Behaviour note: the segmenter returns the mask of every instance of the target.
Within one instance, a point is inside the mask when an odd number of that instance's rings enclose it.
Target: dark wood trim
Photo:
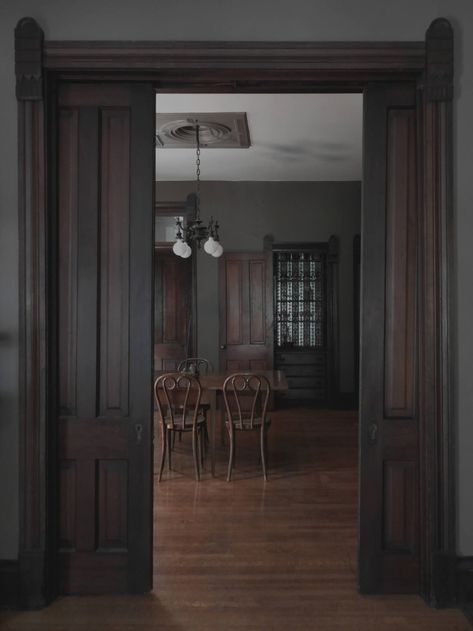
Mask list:
[[[329,251],[329,247],[328,242],[278,242],[272,246],[272,251],[274,252],[292,250],[299,252],[318,250],[320,251],[327,252]]]
[[[418,111],[420,148],[419,248],[420,252],[419,305],[420,330],[419,341],[419,359],[420,473],[421,531],[423,535],[420,543],[421,563],[421,587],[423,595],[429,603],[439,606],[451,602],[454,591],[454,573],[452,569],[456,557],[455,516],[455,457],[454,434],[452,336],[452,298],[453,222],[452,189],[453,169],[452,146],[452,75],[450,71],[453,53],[453,31],[447,20],[439,19],[433,22],[427,32],[426,61],[427,74],[420,83],[421,91]],[[446,86],[448,76],[451,87]]]
[[[328,242],[327,259],[327,332],[328,354],[327,358],[328,382],[328,405],[331,407],[336,407],[339,396],[339,321],[338,313],[339,297],[339,277],[338,273],[339,261],[339,240],[337,236],[331,235]]]
[[[44,36],[43,32],[37,23],[31,18],[27,17],[20,20],[15,30],[15,64],[16,86],[16,95],[18,100],[42,100],[43,96],[43,48]]]
[[[21,20],[15,33],[18,110],[19,174],[20,309],[20,530],[20,574],[25,577],[27,607],[46,603],[48,590],[47,546],[48,484],[46,472],[48,401],[52,368],[47,361],[50,344],[46,315],[50,297],[46,281],[49,249],[46,207],[46,127],[41,89],[54,78],[149,81],[159,90],[173,89],[222,92],[241,91],[360,91],[369,83],[417,79],[419,87],[419,146],[422,187],[419,222],[420,243],[419,320],[422,324],[419,345],[421,443],[422,593],[431,604],[441,604],[437,558],[447,555],[446,567],[450,568],[455,548],[454,442],[453,437],[451,330],[449,326],[453,289],[449,285],[452,242],[452,128],[451,95],[452,41],[451,28],[447,20],[436,20],[427,33],[427,43],[247,43],[43,42],[41,29],[32,19]],[[30,43],[34,49],[31,61],[26,54]],[[450,586],[454,579],[448,569]]]
[[[44,42],[44,68],[68,79],[89,79],[92,71],[98,79],[115,81],[119,78],[131,81],[154,80],[158,90],[164,92],[184,89],[191,92],[264,92],[361,91],[368,81],[413,80],[424,70],[425,54],[425,42],[328,42],[324,43],[302,42],[79,42]]]
[[[274,368],[274,299],[273,276],[274,271],[273,266],[273,253],[274,235],[268,234],[263,237],[263,250],[266,256],[266,306],[267,342],[270,347],[269,353],[271,358],[271,363],[270,368]],[[274,392],[271,395],[269,402],[269,410],[275,409],[275,404],[276,398]]]
[[[335,73],[345,72],[352,75],[361,72],[383,74],[390,73],[398,77],[406,73],[418,73],[423,71],[425,50],[423,42],[233,42],[172,41],[166,42],[57,41],[44,43],[44,65],[47,70],[143,71],[183,70],[187,72],[192,69],[203,71],[256,69],[267,70],[302,70]]]
[[[20,579],[19,562],[16,560],[0,560],[0,609],[18,609],[21,607],[20,586]]]
[[[195,254],[189,258],[192,271],[191,300],[191,329],[186,352],[188,357],[194,357],[198,355],[198,335],[197,337],[198,325],[197,296],[197,274],[198,258]],[[194,216],[196,208],[196,197],[195,193],[190,193],[184,202],[155,200],[155,216],[183,216],[187,219]],[[173,244],[160,242],[155,242],[155,252],[166,251],[171,252]]]
[[[473,556],[467,557],[458,557],[456,561],[456,593],[455,591],[456,599],[455,604],[461,608],[464,614],[473,627]]]
[[[352,255],[353,267],[353,310],[354,344],[354,407],[358,407],[359,403],[359,392],[360,346],[360,307],[361,285],[361,235],[358,234],[353,237],[353,251]]]
[[[456,601],[458,605],[473,607],[473,556],[467,557],[458,557],[456,560]]]
[[[45,109],[42,93],[41,53],[42,31],[33,20],[26,18],[20,21],[15,31],[18,113],[19,233],[19,370],[20,414],[20,538],[19,571],[23,594],[22,605],[28,608],[40,607],[47,602],[47,583],[45,579],[47,546],[46,529],[48,509],[47,500],[48,485],[47,472],[47,411],[49,389],[48,374],[48,332],[47,319],[48,297],[47,292],[48,256],[46,196],[47,176],[46,168]],[[25,61],[29,46],[33,46],[35,63],[29,66]]]

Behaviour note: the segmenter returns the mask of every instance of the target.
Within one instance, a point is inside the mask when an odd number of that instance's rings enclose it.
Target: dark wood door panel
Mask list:
[[[416,95],[414,86],[388,87],[369,88],[365,94],[363,232],[361,318],[362,360],[360,415],[360,549],[359,577],[361,592],[419,592],[419,513],[418,472],[417,353],[417,202],[418,198],[417,165]],[[383,515],[381,526],[371,515]]]
[[[172,371],[176,370],[179,363],[188,356],[193,346],[193,334],[191,308],[192,304],[192,285],[193,279],[192,260],[178,257],[171,252],[161,251],[155,251],[155,313],[154,318],[155,340],[155,369]]]
[[[385,372],[385,418],[414,418],[416,412],[415,405],[416,344],[417,250],[417,214],[416,210],[418,201],[416,181],[416,113],[414,109],[395,109],[389,110],[388,119],[387,186],[386,191],[386,297]]]
[[[263,252],[244,253],[233,252],[222,255],[219,265],[220,291],[220,367],[224,370],[235,371],[249,371],[270,370],[273,366],[272,350],[273,346],[272,313],[272,286],[270,254]]]
[[[152,520],[151,492],[152,370],[152,263],[153,259],[154,95],[151,86],[69,85],[60,86],[58,108],[58,232],[60,237],[58,274],[59,334],[59,412],[57,433],[59,482],[58,588],[61,593],[144,592],[151,588],[150,568]]]
[[[105,108],[100,110],[100,144],[101,150],[100,163],[101,167],[100,188],[100,268],[99,279],[100,295],[99,328],[100,335],[99,410],[100,416],[127,417],[129,413],[129,364],[128,360],[130,324],[130,251],[129,246],[130,224],[130,206],[129,202],[130,176],[129,154],[130,150],[130,109]]]

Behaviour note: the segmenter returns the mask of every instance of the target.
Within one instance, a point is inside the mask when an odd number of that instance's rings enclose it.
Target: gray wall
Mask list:
[[[3,298],[0,313],[0,402],[0,558],[16,558],[18,547],[18,386],[17,368],[18,328],[17,149],[17,125],[14,86],[14,27],[20,18],[31,15],[41,24],[47,39],[172,40],[311,40],[316,41],[423,40],[426,29],[433,19],[443,16],[451,20],[455,30],[455,87],[454,110],[455,123],[454,152],[456,167],[454,182],[457,283],[454,323],[457,339],[452,358],[456,369],[454,400],[455,398],[458,451],[458,483],[457,504],[459,553],[473,555],[473,504],[471,494],[471,481],[473,477],[473,389],[472,385],[473,365],[473,291],[471,282],[473,218],[471,203],[473,196],[473,126],[470,121],[473,110],[473,2],[469,0],[400,0],[393,2],[374,0],[258,0],[200,0],[84,0],[77,2],[62,0],[3,0],[0,6],[0,84],[1,88],[0,147],[0,209],[2,216],[0,236],[0,294]]]
[[[340,315],[339,327],[340,343],[340,388],[342,392],[354,392],[353,287],[352,247],[354,235],[360,232],[361,182],[234,182],[214,181],[201,183],[201,215],[205,222],[212,215],[219,220],[221,227],[220,234],[222,244],[226,251],[262,250],[264,236],[271,233],[276,241],[327,241],[332,234],[340,238],[340,264],[339,271],[340,293],[339,307]],[[197,311],[206,316],[198,318],[198,349],[200,354],[211,359],[214,365],[218,366],[218,261],[202,251],[197,254]],[[155,195],[159,201],[183,201],[188,193],[195,190],[195,182],[158,182]]]

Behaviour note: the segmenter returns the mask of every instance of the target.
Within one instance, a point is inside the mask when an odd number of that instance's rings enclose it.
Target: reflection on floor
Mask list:
[[[142,631],[316,631],[335,630],[392,631],[396,630],[467,631],[470,627],[463,615],[455,610],[431,610],[418,597],[388,596],[365,597],[357,594],[356,576],[357,454],[357,422],[354,413],[305,410],[286,410],[272,413],[273,422],[269,436],[270,471],[268,484],[264,484],[258,459],[257,434],[237,435],[237,456],[233,482],[225,483],[226,448],[219,447],[216,479],[211,479],[207,468],[200,483],[195,482],[189,435],[176,445],[171,474],[165,470],[162,483],[156,485],[154,571],[155,593],[144,597],[105,597],[61,598],[45,611],[4,614],[0,619],[5,629],[45,631],[99,631],[136,629]]]

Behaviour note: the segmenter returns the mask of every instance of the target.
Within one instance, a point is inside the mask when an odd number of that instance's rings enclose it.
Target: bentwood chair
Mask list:
[[[267,480],[266,462],[267,442],[267,432],[271,422],[267,415],[268,404],[271,392],[270,384],[266,376],[249,373],[236,373],[229,376],[223,384],[223,394],[225,405],[225,424],[228,431],[230,442],[230,448],[227,477],[227,481],[231,481],[232,469],[234,464],[235,444],[235,431],[260,431],[260,443],[261,457],[264,479]]]
[[[178,364],[177,372],[189,373],[197,376],[201,374],[206,375],[213,372],[213,365],[208,359],[201,357],[191,357],[183,360]],[[202,400],[200,406],[202,412],[207,420],[207,414],[210,409],[210,404],[204,390]],[[205,423],[204,430],[205,442],[207,446],[209,441],[207,423]],[[181,434],[179,434],[179,439],[181,438]]]
[[[192,433],[192,447],[196,479],[200,481],[200,465],[203,461],[202,431],[205,425],[205,416],[202,412],[200,407],[202,391],[199,381],[195,376],[183,373],[168,373],[158,377],[154,387],[156,403],[162,431],[161,456],[159,475],[159,481],[161,481],[167,451],[169,471],[171,468],[171,455],[172,441],[171,437],[176,432]]]

